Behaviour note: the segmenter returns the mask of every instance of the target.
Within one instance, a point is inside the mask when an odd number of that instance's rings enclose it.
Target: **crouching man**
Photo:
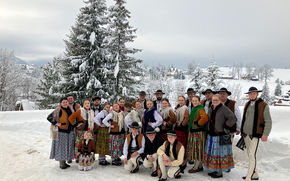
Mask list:
[[[139,134],[139,129],[140,127],[138,123],[137,122],[133,122],[130,126],[131,133],[126,136],[126,138],[123,149],[124,161],[124,166],[125,170],[130,171],[130,173],[135,173],[139,171],[139,161],[142,160],[141,155],[142,154],[144,153],[145,141],[143,134]]]
[[[152,127],[148,127],[146,131],[145,143],[145,147],[144,154],[145,158],[143,164],[145,168],[152,168],[153,172],[151,174],[152,177],[154,177],[158,176],[157,169],[157,157],[158,159],[157,151],[160,146],[162,146],[163,142],[164,142],[162,138],[158,135],[157,136],[155,131]]]
[[[173,131],[168,131],[167,134],[167,141],[165,141],[163,145],[157,150],[158,158],[158,163],[160,167],[161,174],[159,177],[159,181],[163,181],[167,180],[167,176],[170,178],[177,178],[175,179],[181,178],[180,172],[180,168],[182,165],[184,161],[184,157],[185,151],[184,146],[176,139],[177,137],[175,132]],[[170,167],[167,173],[166,171],[166,167]]]

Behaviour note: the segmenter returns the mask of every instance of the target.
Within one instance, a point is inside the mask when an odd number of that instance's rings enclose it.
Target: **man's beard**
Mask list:
[[[256,101],[258,99],[256,98],[252,99],[249,100],[251,101]]]
[[[162,97],[157,97],[157,100],[160,101],[162,100]]]

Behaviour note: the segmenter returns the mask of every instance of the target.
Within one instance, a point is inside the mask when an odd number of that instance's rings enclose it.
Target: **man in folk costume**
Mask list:
[[[121,99],[120,97],[118,102],[119,106],[119,110],[121,111],[124,111],[125,109],[124,104],[125,106],[125,100],[122,96]]]
[[[141,91],[139,94],[139,99],[138,100],[141,104],[143,109],[147,109],[147,106],[146,101],[147,103],[146,98],[146,92],[145,91]],[[132,103],[134,106],[135,108],[135,103],[137,102],[133,101]]]
[[[78,152],[80,153],[79,158],[79,162],[78,169],[81,171],[87,171],[92,169],[94,165],[94,160],[95,160],[94,156],[95,152],[95,144],[93,136],[93,132],[92,132],[89,127],[88,129],[84,134],[83,138],[81,140],[79,145],[78,146]]]
[[[80,107],[80,104],[76,103],[74,100],[74,96],[72,95],[68,95],[67,97],[68,101],[68,105],[71,110],[72,114],[73,113],[80,109],[81,105]]]
[[[156,100],[153,101],[153,104],[155,108],[156,108],[159,113],[162,107],[162,98],[165,93],[163,92],[161,91],[163,90],[158,90],[155,92]]]
[[[142,127],[142,123],[138,112],[134,110],[132,110],[132,104],[130,103],[125,103],[125,111],[126,109],[128,114],[125,117],[124,121],[125,125],[125,131],[128,132],[129,132],[130,126],[133,122],[137,122],[138,123],[140,127]]]
[[[211,102],[212,96],[217,92],[210,90],[212,89],[207,89],[201,93],[205,96],[205,99],[201,101],[201,103],[204,107],[206,113],[208,113],[208,111],[212,104],[212,100]]]
[[[145,143],[145,139],[142,133],[140,135],[138,130],[141,128],[137,122],[133,122],[130,126],[131,132],[126,137],[123,150],[124,160],[124,166],[125,170],[130,171],[130,173],[135,173],[139,171],[139,161],[142,160],[142,156],[140,156],[144,153]]]
[[[78,150],[79,144],[84,135],[84,134],[88,129],[88,128],[96,133],[97,127],[96,123],[94,121],[94,111],[90,109],[90,100],[86,99],[83,102],[83,108],[81,108],[75,112],[69,117],[69,121],[75,125],[75,154],[76,162],[80,161],[79,160],[79,154]]]
[[[153,172],[151,174],[152,177],[154,177],[158,176],[157,169],[157,159],[158,157],[157,152],[158,148],[162,145],[164,141],[160,136],[156,134],[155,130],[151,127],[148,127],[146,131],[145,144],[144,156],[145,156],[144,162],[143,164],[145,168],[152,168]]]
[[[103,108],[101,105],[101,98],[99,96],[95,96],[95,98],[94,96],[92,100],[93,102],[92,109],[95,113],[95,116],[104,109]]]
[[[186,101],[186,105],[188,108],[188,109],[189,115],[193,106],[192,105],[191,99],[192,101],[193,95],[194,97],[196,93],[193,88],[188,88],[187,91],[187,97],[188,97]]]
[[[108,127],[109,127],[110,137],[110,142],[109,147],[110,151],[110,155],[112,159],[112,164],[116,166],[120,166],[122,164],[121,161],[120,157],[122,156],[122,151],[124,143],[125,132],[124,125],[124,118],[122,113],[120,112],[119,111],[119,107],[118,103],[114,103],[113,105],[113,109],[106,117],[103,121],[104,124]]]
[[[175,132],[170,130],[167,134],[167,138],[168,140],[164,142],[164,143],[157,151],[158,157],[158,161],[160,168],[161,174],[159,171],[159,181],[163,181],[167,180],[167,177],[172,178],[176,178],[176,179],[181,178],[181,174],[180,176],[181,168],[180,170],[181,165],[187,160],[184,160],[185,150],[183,145],[176,139],[177,137]],[[168,171],[166,171],[166,167],[170,167]]]
[[[242,178],[247,181],[254,180],[258,180],[259,178],[258,174],[256,170],[256,154],[258,147],[260,137],[263,142],[266,142],[271,131],[272,125],[272,121],[269,109],[269,107],[266,102],[265,102],[260,98],[258,98],[258,93],[263,91],[257,89],[256,87],[251,87],[247,93],[250,100],[245,104],[243,116],[241,129],[241,133],[244,138],[245,143],[249,159],[249,166],[247,176]]]
[[[238,135],[240,133],[241,123],[242,121],[241,116],[242,118],[241,113],[238,104],[236,103],[237,102],[228,98],[231,94],[232,93],[225,88],[221,88],[217,93],[219,93],[220,97],[221,103],[226,106],[235,114],[237,121],[236,130],[233,130],[234,133],[235,131]]]
[[[109,103],[105,103],[104,105],[104,109],[102,111],[98,113],[94,119],[99,128],[97,133],[96,146],[96,153],[100,154],[99,155],[99,164],[105,166],[111,164],[107,161],[106,160],[106,156],[104,155],[109,155],[109,144],[110,140],[109,127],[106,126],[103,122],[103,121],[110,111],[110,107],[111,107]]]

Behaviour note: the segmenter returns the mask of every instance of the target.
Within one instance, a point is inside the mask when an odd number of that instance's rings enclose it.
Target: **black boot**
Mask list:
[[[151,175],[153,177],[157,177],[158,175],[157,170],[156,170],[152,172]]]
[[[112,162],[112,165],[118,166],[122,165],[121,160],[119,162],[118,159],[114,159]]]
[[[223,174],[221,173],[215,172],[217,173],[213,173],[212,175],[209,175],[213,178],[219,178],[223,177]]]
[[[105,166],[111,164],[105,160],[101,160],[100,162],[99,160],[99,165]]]
[[[135,169],[130,172],[131,173],[137,173],[139,171],[139,167],[138,165]]]
[[[69,166],[69,165],[64,162],[66,161],[59,161],[60,165],[61,170],[62,169],[65,169],[71,166]]]

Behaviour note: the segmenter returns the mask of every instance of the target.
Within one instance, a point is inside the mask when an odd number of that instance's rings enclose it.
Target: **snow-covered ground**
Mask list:
[[[51,143],[49,136],[49,124],[46,120],[47,116],[52,110],[46,110],[44,111],[5,112],[0,112],[0,143],[1,147],[0,152],[0,180],[7,180],[11,181],[18,180],[60,180],[64,181],[83,180],[143,180],[152,181],[158,178],[151,178],[149,169],[141,168],[139,173],[135,174],[130,174],[125,171],[123,167],[110,166],[102,167],[97,164],[93,170],[88,172],[82,172],[77,170],[77,166],[74,161],[72,166],[65,170],[60,170],[57,162],[49,159]],[[271,107],[271,111],[273,120],[273,129],[268,142],[260,144],[258,152],[258,169],[260,173],[260,180],[265,181],[278,181],[289,180],[290,174],[290,134],[289,130],[290,126],[289,118],[290,116],[290,107]],[[234,181],[243,180],[240,178],[246,174],[247,158],[246,153],[234,147],[234,156],[236,167],[229,173],[224,173],[224,177],[218,180]],[[203,173],[191,174],[187,173],[188,167],[186,173],[182,176],[182,180],[198,180],[205,181],[212,180],[205,171]]]

